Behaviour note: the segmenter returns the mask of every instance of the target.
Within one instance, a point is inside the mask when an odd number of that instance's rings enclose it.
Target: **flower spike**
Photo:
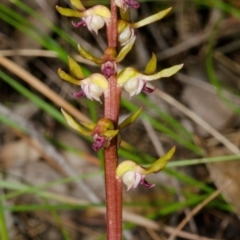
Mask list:
[[[163,156],[154,162],[150,167],[146,168],[139,165],[133,161],[132,160],[128,160],[124,161],[118,165],[116,172],[116,177],[121,178],[124,183],[127,187],[127,191],[135,188],[140,184],[146,186],[147,188],[151,188],[155,186],[155,184],[151,184],[146,181],[146,176],[153,173],[157,173],[163,169],[167,164],[168,162],[172,157],[175,151],[175,147],[173,147]]]

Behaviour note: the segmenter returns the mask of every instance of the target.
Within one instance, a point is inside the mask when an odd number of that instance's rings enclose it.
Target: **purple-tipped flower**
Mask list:
[[[70,58],[68,58],[70,71],[71,75],[67,73],[60,69],[58,69],[58,74],[60,78],[76,85],[80,85],[81,86],[81,90],[75,93],[72,93],[72,96],[76,97],[80,98],[78,97],[86,96],[88,99],[93,100],[93,99],[97,101],[101,102],[100,98],[103,93],[108,90],[108,82],[106,78],[106,77],[99,73],[95,73],[86,78],[83,73],[82,69],[81,68],[76,61],[69,57]]]
[[[126,11],[129,7],[130,8],[136,9],[140,7],[140,5],[138,1],[134,0],[115,0],[115,4],[120,8],[124,10],[122,11]]]
[[[72,2],[73,6],[77,9],[75,10],[67,8],[63,8],[58,6],[56,6],[57,11],[61,14],[65,16],[70,17],[81,18],[81,20],[76,22],[72,22],[73,26],[78,28],[79,27],[85,26],[87,27],[89,31],[94,32],[98,35],[98,30],[102,28],[109,20],[111,16],[111,14],[110,10],[106,7],[101,5],[97,5],[89,9],[85,9],[82,5],[78,7],[78,4],[75,4],[75,2]]]
[[[92,147],[94,151],[98,151],[102,148],[104,147],[105,148],[109,147],[110,143],[112,139],[113,138],[117,136],[120,144],[120,137],[119,130],[121,130],[125,128],[131,124],[136,121],[136,120],[140,114],[142,109],[140,108],[139,110],[132,114],[128,117],[120,124],[119,124],[117,129],[114,129],[114,125],[112,121],[110,119],[104,118],[100,119],[96,124],[94,123],[81,123],[81,125],[76,122],[67,112],[62,109],[62,112],[67,122],[72,128],[76,130],[81,134],[85,136],[92,136],[93,138],[93,142]]]
[[[147,82],[159,79],[165,77],[169,77],[173,75],[179,71],[183,66],[183,64],[176,65],[172,67],[163,70],[154,74],[153,73],[155,72],[156,68],[157,59],[155,55],[153,53],[152,57],[146,67],[143,74],[134,68],[130,67],[128,67],[122,70],[118,75],[118,84],[119,86],[124,88],[130,95],[130,97],[137,95],[142,92],[148,93],[152,93],[155,89],[154,89],[147,87]]]
[[[127,191],[135,188],[140,184],[148,188],[152,188],[157,184],[151,184],[146,181],[146,176],[153,173],[157,173],[165,167],[170,159],[171,159],[175,151],[175,147],[173,147],[163,156],[154,162],[150,167],[146,168],[139,165],[133,161],[132,160],[128,160],[124,161],[118,165],[116,172],[117,177],[120,178],[127,187]]]
[[[105,22],[104,18],[100,16],[96,15],[91,15],[87,17],[83,17],[81,21],[77,22],[72,22],[72,25],[76,28],[83,27],[81,26],[86,26],[90,32],[96,32],[94,33],[98,34],[98,30],[102,28],[104,26]]]
[[[170,12],[171,8],[168,8],[168,9],[161,11],[137,22],[133,23],[127,21],[122,19],[118,21],[118,42],[123,46],[129,42],[130,40],[136,36],[136,29],[157,21],[161,19],[167,15]],[[121,7],[124,11],[129,7],[137,8],[140,4],[135,1],[127,0],[115,0],[117,6]]]
[[[155,186],[157,184],[152,184],[148,183],[145,179],[146,176],[134,171],[128,171],[123,175],[122,180],[125,184],[127,187],[127,191],[134,189],[140,184],[148,188],[151,188]]]
[[[100,119],[96,124],[92,123],[82,123],[82,126],[75,121],[69,114],[62,109],[62,112],[67,122],[72,128],[76,130],[80,133],[85,136],[92,136],[93,138],[93,142],[92,147],[94,151],[98,151],[102,148],[105,147],[105,148],[109,147],[110,143],[111,140],[118,134],[119,130],[114,130],[114,126],[111,120],[104,118]]]

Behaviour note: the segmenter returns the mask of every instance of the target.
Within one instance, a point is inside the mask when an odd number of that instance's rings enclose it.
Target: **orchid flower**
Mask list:
[[[121,48],[117,56],[110,60],[109,61],[109,56],[115,55],[112,51],[112,49],[111,48],[107,48],[102,58],[99,58],[94,56],[83,48],[79,43],[78,47],[78,50],[81,56],[86,59],[91,61],[97,64],[101,64],[101,70],[103,75],[107,78],[108,78],[117,72],[117,63],[121,62],[132,48],[136,39],[136,36],[129,41],[128,42],[125,46]]]
[[[170,12],[171,8],[168,8],[168,9],[161,11],[144,19],[134,23],[131,23],[125,20],[119,20],[118,23],[118,41],[122,47],[123,46],[126,45],[132,39],[136,36],[136,29],[142,27],[146,25],[157,21],[161,19],[167,15]]]
[[[99,28],[100,29],[109,21],[111,14],[110,10],[106,7],[102,5],[97,5],[89,9],[85,9],[82,4],[80,0],[71,0],[71,3],[76,10],[71,9],[67,8],[63,8],[58,6],[56,6],[57,11],[62,15],[69,17],[74,17],[81,18],[81,21],[76,22],[72,22],[73,26],[76,27],[86,26],[90,32],[94,31],[97,35],[98,33]]]
[[[154,71],[155,73],[157,60],[155,54],[152,54],[152,57],[146,67],[144,73],[146,74],[143,74],[139,72],[134,68],[130,67],[128,67],[122,70],[118,75],[118,86],[122,87],[129,93],[131,97],[138,94],[142,92],[149,93],[153,92],[155,90],[146,86],[147,82],[159,79],[165,77],[169,77],[173,75],[179,71],[183,66],[183,64],[176,65],[172,67],[163,70],[157,73],[153,74]]]
[[[154,162],[150,167],[146,168],[139,165],[135,162],[131,160],[126,160],[119,164],[117,168],[116,173],[117,178],[120,178],[127,187],[127,191],[135,188],[140,184],[146,186],[144,187],[151,188],[153,187],[157,184],[151,184],[146,181],[146,176],[153,173],[157,173],[163,169],[167,164],[168,162],[172,157],[175,151],[175,147],[173,147],[163,156]]]
[[[85,77],[81,68],[77,63],[76,61],[69,57],[68,58],[69,66],[71,74],[71,75],[68,74],[61,69],[58,69],[58,74],[63,80],[67,81],[76,85],[80,85],[81,86],[81,90],[80,91],[76,93],[72,93],[73,96],[76,97],[86,96],[88,99],[93,100],[93,99],[97,101],[101,102],[100,97],[108,88],[108,82],[106,78],[101,74],[99,73],[95,73],[86,78]]]
[[[81,134],[85,136],[92,136],[93,138],[93,142],[92,147],[94,151],[99,151],[102,147],[106,148],[110,145],[110,141],[116,136],[117,136],[118,144],[119,146],[121,139],[121,135],[120,137],[119,131],[127,127],[131,124],[136,121],[136,120],[140,114],[142,109],[140,108],[139,110],[132,114],[128,117],[120,124],[118,125],[117,129],[114,129],[114,126],[112,121],[108,119],[104,118],[100,119],[96,124],[94,123],[81,123],[81,125],[76,122],[66,111],[62,109],[62,112],[69,126],[76,130]]]
[[[67,112],[62,109],[61,109],[64,116],[69,126],[76,130],[80,133],[85,136],[92,136],[94,141],[92,145],[93,150],[95,151],[99,151],[102,147],[106,147],[107,148],[110,144],[111,139],[115,137],[118,134],[119,130],[114,130],[114,126],[111,120],[105,118],[99,119],[97,123],[96,124],[92,123],[82,123],[83,127],[74,120]],[[84,127],[88,129],[89,130],[85,130]]]

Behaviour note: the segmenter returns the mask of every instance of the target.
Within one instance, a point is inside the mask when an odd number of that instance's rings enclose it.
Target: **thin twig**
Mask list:
[[[156,89],[155,92],[156,95],[168,103],[182,112],[205,130],[214,137],[225,146],[232,152],[235,154],[240,154],[240,151],[238,147],[231,142],[229,140],[216,130],[214,128],[201,118],[195,113],[166,93],[158,89]],[[152,88],[154,87],[152,86],[151,86]]]
[[[4,57],[17,56],[36,57],[41,57],[54,58],[58,58],[59,56],[57,52],[48,50],[36,49],[15,49],[13,50],[0,50],[0,56]],[[85,59],[79,55],[73,55],[73,58],[79,62],[89,65],[93,66],[97,66],[96,64],[90,61]]]

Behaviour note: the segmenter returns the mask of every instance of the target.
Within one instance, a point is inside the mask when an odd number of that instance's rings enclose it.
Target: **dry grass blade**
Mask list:
[[[172,106],[176,108],[182,112],[200,126],[210,134],[214,137],[225,146],[232,152],[235,154],[240,154],[240,151],[238,147],[231,142],[225,137],[211,126],[205,121],[192,111],[179,102],[169,95],[158,89],[156,89],[155,92],[156,95],[168,103]],[[150,83],[149,86],[153,88],[153,86],[150,86]]]
[[[173,239],[177,236],[178,232],[179,231],[188,223],[191,218],[195,215],[206,205],[215,198],[226,188],[231,184],[231,180],[229,180],[220,188],[213,193],[201,203],[194,208],[182,221],[177,227],[175,231],[172,233],[168,239],[169,240],[175,240]]]
[[[58,58],[58,56],[57,52],[48,50],[36,49],[16,49],[12,50],[0,50],[0,56],[4,57],[13,56],[24,56],[39,57]],[[94,66],[96,66],[96,64],[90,61],[83,58],[79,55],[73,55],[73,58],[79,62],[89,65]]]
[[[20,67],[12,61],[4,57],[0,57],[0,65],[1,65],[6,68],[13,73],[29,84],[38,91],[49,99],[60,107],[61,107],[71,114],[71,115],[75,117],[80,121],[86,122],[90,122],[91,120],[70,104],[53,91],[38,79],[24,69]]]

